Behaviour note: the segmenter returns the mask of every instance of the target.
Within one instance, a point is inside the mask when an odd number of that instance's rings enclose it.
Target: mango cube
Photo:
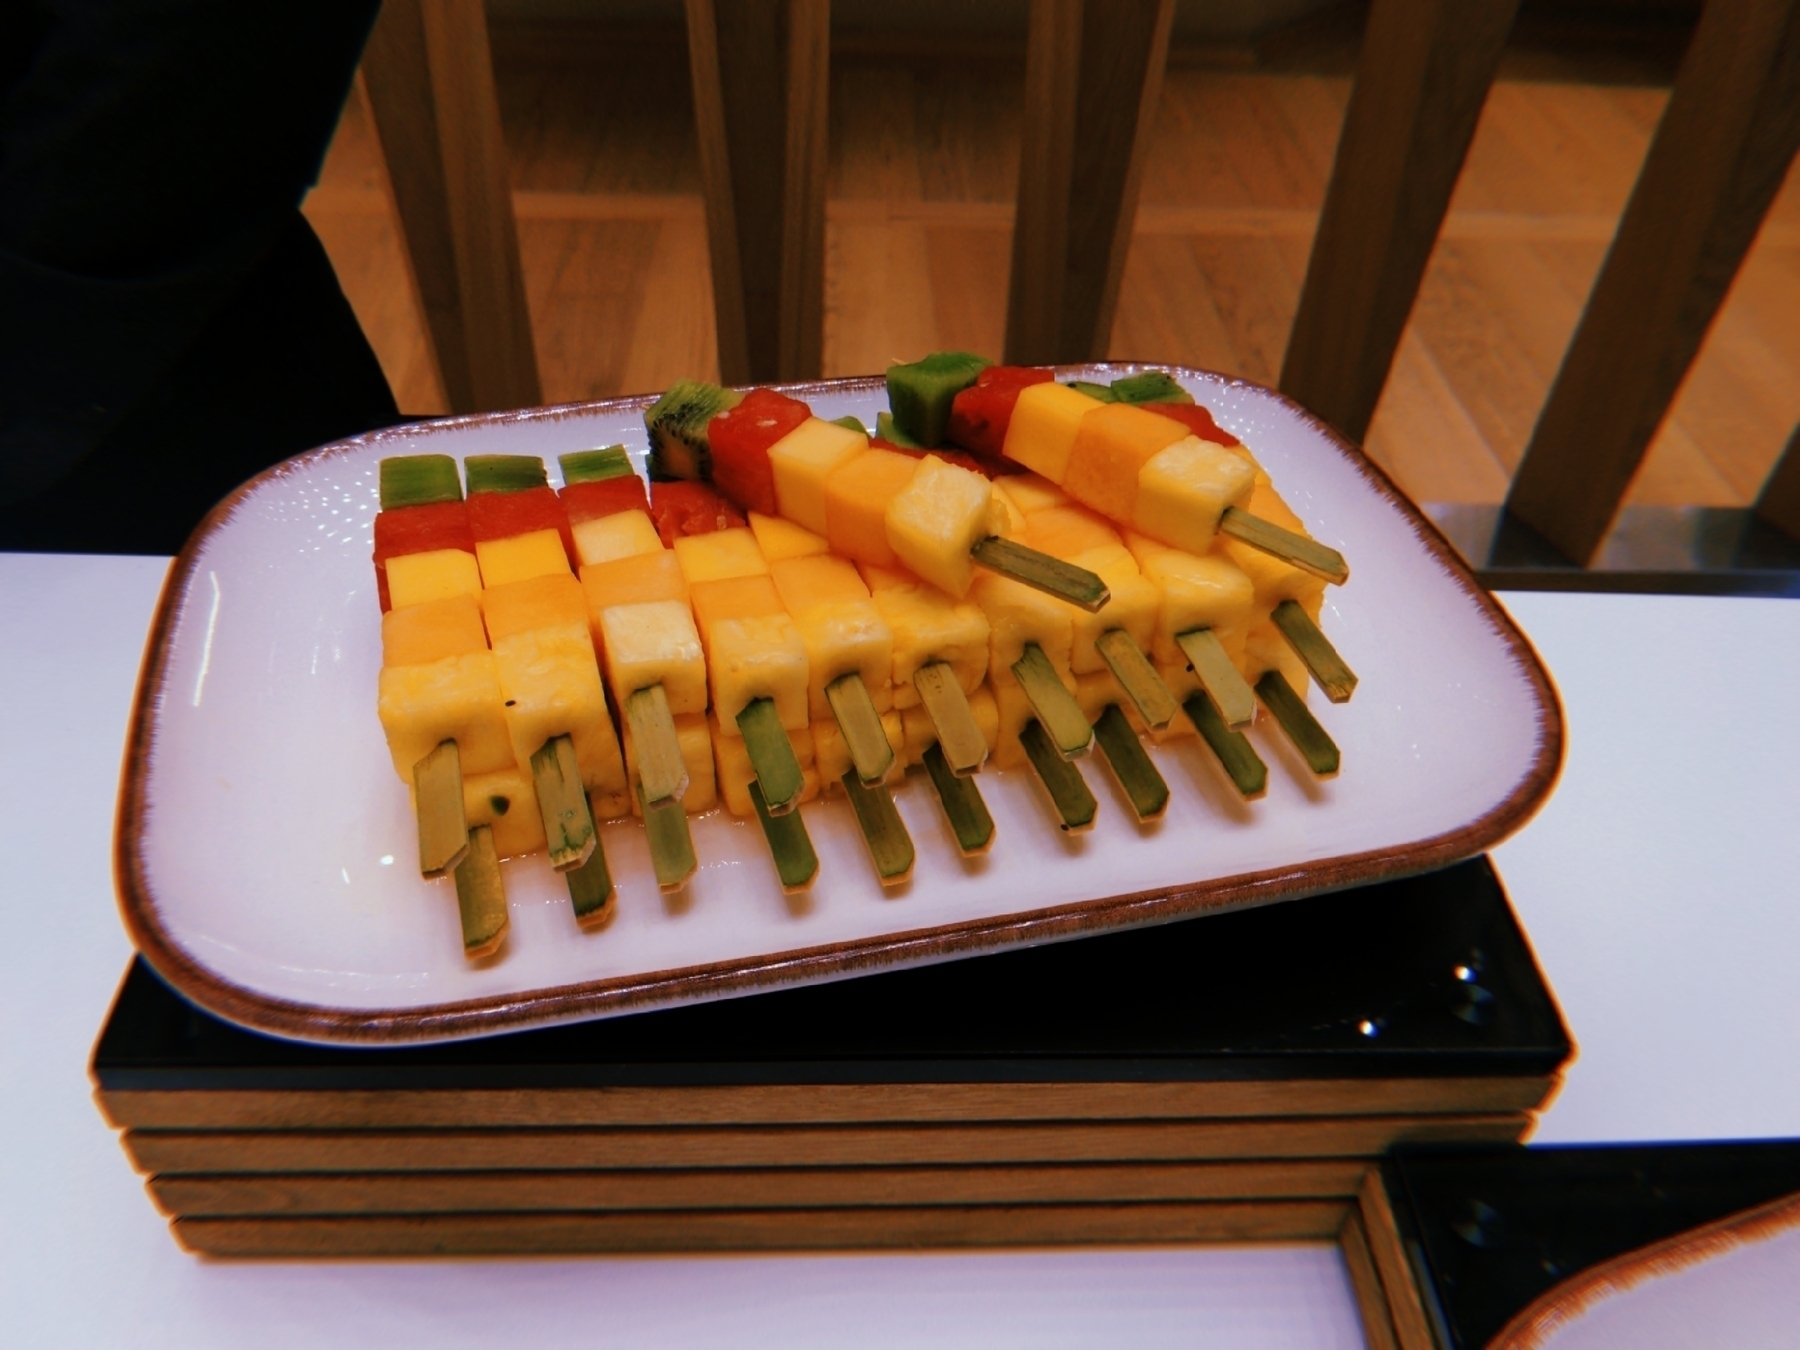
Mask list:
[[[499,770],[516,763],[503,706],[503,697],[492,652],[482,651],[417,665],[383,667],[379,675],[377,707],[397,774],[404,783],[412,784],[414,765],[445,739],[457,740],[462,771],[466,776]]]
[[[461,595],[477,595],[481,589],[481,576],[476,558],[465,550],[452,548],[395,556],[387,559],[386,569],[391,607],[395,609]]]
[[[874,447],[841,463],[826,483],[827,536],[831,550],[846,558],[881,566],[893,566],[896,559],[887,537],[886,514],[888,503],[909,485],[920,464],[919,458]]]
[[[968,600],[957,600],[907,573],[866,566],[860,571],[871,592],[871,598],[889,629],[892,641],[892,694],[895,706],[903,709],[917,705],[920,699],[912,681],[918,668],[937,661],[950,664],[964,693],[972,695],[986,678],[989,660],[990,624],[979,606]]]
[[[1191,437],[1185,425],[1131,404],[1115,403],[1095,407],[1082,419],[1061,485],[1071,496],[1114,520],[1132,522],[1138,499],[1140,474],[1144,467],[1169,447]]]
[[[1022,464],[1054,483],[1061,484],[1066,477],[1081,421],[1091,411],[1106,405],[1061,383],[1047,382],[1027,386],[1020,391],[1007,430],[1003,450],[1006,457]]]
[[[703,714],[687,714],[674,717],[676,736],[689,781],[688,787],[681,800],[684,811],[693,816],[713,809],[718,803],[712,740],[707,717]],[[631,809],[634,815],[641,817],[644,809],[635,789],[640,777],[636,752],[628,723],[623,730],[623,746],[629,779],[632,784]]]
[[[1073,499],[1057,484],[1036,473],[1011,475],[995,480],[996,494],[1005,496],[1022,514],[1027,515],[1049,509],[1074,505]]]
[[[382,617],[383,665],[390,666],[425,664],[448,657],[487,650],[487,639],[478,604],[474,596],[461,595],[388,610]]]
[[[701,641],[687,602],[665,600],[605,607],[600,616],[606,676],[622,716],[625,701],[636,691],[661,683],[672,715],[704,713],[707,703],[707,676]]]
[[[678,537],[674,542],[673,551],[685,579],[690,586],[697,583],[768,574],[768,565],[751,530],[745,527],[735,527],[703,534]]]
[[[1255,477],[1255,465],[1232,449],[1188,435],[1146,461],[1138,474],[1135,511],[1118,517],[1150,537],[1197,554],[1210,550],[1225,508],[1245,505],[1250,499]]]
[[[649,515],[642,510],[630,509],[596,517],[572,526],[571,531],[579,561],[583,566],[662,551],[663,544]]]
[[[827,535],[826,485],[833,471],[850,457],[868,452],[867,435],[815,417],[809,418],[768,449],[768,456],[774,480],[776,500],[780,515],[817,535]]]
[[[826,553],[831,549],[827,539],[783,518],[750,511],[747,515],[749,525],[765,560],[771,563],[784,558],[809,556]]]
[[[849,673],[859,674],[878,713],[893,706],[892,677],[893,637],[854,565],[842,557],[819,555],[779,561],[771,565],[771,580],[802,638],[809,665],[809,713],[814,721],[831,722],[834,716],[825,692],[829,683]]]
[[[738,737],[736,716],[755,698],[771,697],[782,725],[792,733],[806,728],[808,721],[808,665],[805,646],[768,575],[693,583],[690,587],[694,615],[706,656],[713,709],[729,737]]]
[[[975,572],[969,550],[1005,524],[1005,510],[994,503],[992,484],[982,476],[929,455],[922,460],[907,486],[890,501],[886,514],[887,540],[898,560],[922,578],[958,598],[967,594]]]
[[[483,584],[489,588],[536,577],[570,572],[567,554],[558,531],[554,529],[541,529],[501,539],[477,541],[476,552]],[[389,562],[390,594],[392,590],[392,561]]]

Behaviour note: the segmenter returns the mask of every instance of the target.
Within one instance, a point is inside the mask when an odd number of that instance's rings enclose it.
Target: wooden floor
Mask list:
[[[1491,97],[1368,442],[1369,451],[1420,501],[1498,502],[1524,448],[1666,98],[1667,61],[1587,63],[1512,57]],[[698,164],[683,46],[668,37],[526,30],[496,33],[496,65],[545,401],[558,402],[659,389],[677,377],[716,375]],[[942,346],[1000,351],[1022,92],[1022,53],[996,47],[951,60],[848,45],[833,56],[825,373],[863,374]],[[1297,59],[1260,61],[1249,51],[1179,55],[1166,80],[1112,342],[1113,356],[1198,365],[1273,383],[1280,364],[1348,93],[1353,36]],[[1791,176],[1630,495],[1635,503],[1737,505],[1750,502],[1800,414],[1800,190]],[[397,236],[380,156],[360,92],[352,96],[307,214],[322,237],[405,411],[430,414],[444,408]]]

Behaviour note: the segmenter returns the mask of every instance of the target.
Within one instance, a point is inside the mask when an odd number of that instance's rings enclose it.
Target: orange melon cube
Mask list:
[[[389,667],[422,664],[448,657],[487,650],[487,640],[478,603],[474,596],[461,595],[389,610],[382,618],[383,664]]]
[[[678,537],[674,542],[673,551],[688,584],[767,574],[768,564],[752,531],[746,527],[735,527],[710,533]]]
[[[841,463],[826,483],[826,527],[830,550],[844,557],[880,566],[893,566],[896,558],[887,538],[886,512],[889,501],[906,488],[919,468],[919,458],[874,447]]]
[[[1093,409],[1081,420],[1062,485],[1071,496],[1116,521],[1132,522],[1137,503],[1140,470],[1164,449],[1191,435],[1183,424],[1131,404],[1105,404]]]
[[[482,593],[481,606],[490,642],[497,645],[502,639],[521,633],[552,626],[587,625],[587,609],[582,588],[574,576],[564,572],[490,587]]]

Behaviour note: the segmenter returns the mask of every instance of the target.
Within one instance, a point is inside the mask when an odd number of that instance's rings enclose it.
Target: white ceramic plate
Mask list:
[[[1322,624],[1361,680],[1350,704],[1310,703],[1343,752],[1341,776],[1315,782],[1266,718],[1249,734],[1272,769],[1266,798],[1243,804],[1198,741],[1154,751],[1174,798],[1161,824],[1139,828],[1098,760],[1082,762],[1102,815],[1091,834],[1061,837],[1031,776],[985,770],[979,780],[999,831],[990,855],[968,862],[957,856],[929,785],[917,770],[895,796],[919,850],[914,879],[884,894],[842,799],[803,808],[822,866],[809,895],[783,897],[757,827],[716,812],[693,823],[701,872],[679,896],[658,893],[638,826],[609,824],[602,838],[618,886],[617,917],[604,931],[585,935],[573,922],[564,885],[537,856],[505,865],[512,928],[501,957],[475,966],[463,959],[451,883],[419,879],[407,795],[393,774],[373,705],[381,642],[370,554],[379,459],[408,452],[557,454],[618,441],[643,451],[642,398],[453,420],[388,430],[307,453],[252,481],[214,512],[181,554],[161,602],[134,719],[119,825],[119,886],[126,923],[153,965],[184,994],[223,1017],[286,1037],[360,1043],[442,1040],[657,1007],[1282,899],[1447,864],[1487,848],[1523,822],[1547,794],[1561,761],[1562,729],[1555,697],[1527,642],[1472,580],[1434,530],[1355,449],[1274,391],[1197,371],[1176,371],[1195,395],[1252,448],[1310,529],[1350,559],[1352,579],[1328,595]],[[824,418],[854,413],[870,424],[886,401],[881,380],[830,381],[797,389]],[[1063,374],[1107,378],[1138,367],[1084,367]]]

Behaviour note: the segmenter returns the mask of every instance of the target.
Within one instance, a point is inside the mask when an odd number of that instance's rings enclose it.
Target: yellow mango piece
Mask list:
[[[1021,391],[1009,423],[1002,453],[1057,485],[1062,483],[1068,470],[1080,423],[1088,412],[1106,405],[1061,383],[1047,382],[1028,386]]]
[[[995,480],[996,494],[1005,496],[1020,513],[1027,516],[1043,510],[1073,505],[1073,499],[1055,483],[1037,473],[1008,475]]]
[[[463,774],[470,775],[498,770],[516,764],[493,653],[482,651],[417,665],[385,667],[379,674],[377,708],[398,777],[410,786],[415,764],[445,739],[457,740]]]
[[[768,574],[768,564],[757,543],[755,535],[744,526],[704,534],[680,537],[675,540],[673,551],[688,585],[742,577]]]
[[[1095,672],[1111,672],[1096,645],[1100,637],[1111,630],[1124,630],[1147,655],[1152,650],[1162,595],[1158,587],[1143,577],[1132,557],[1120,546],[1119,555],[1100,561],[1090,557],[1071,559],[1099,574],[1111,590],[1111,599],[1097,614],[1069,605],[1071,625],[1070,669],[1077,676]]]
[[[703,714],[707,705],[707,679],[702,644],[689,607],[685,602],[666,600],[608,607],[601,612],[602,646],[607,679],[622,716],[625,702],[635,691],[661,683],[672,714]]]
[[[984,572],[976,577],[969,597],[981,608],[990,625],[989,678],[997,690],[1017,684],[1011,668],[1020,658],[1027,643],[1037,642],[1072,693],[1074,682],[1070,668],[1073,606],[1025,585],[993,573]]]
[[[771,564],[780,559],[827,553],[830,547],[827,539],[785,519],[752,511],[747,513],[748,522],[764,559]]]
[[[1061,484],[1072,497],[1116,521],[1132,522],[1139,491],[1139,475],[1144,466],[1170,446],[1191,437],[1185,425],[1131,404],[1105,404],[1091,410],[1080,422],[1074,446]]]
[[[1149,651],[1155,663],[1186,665],[1186,658],[1176,642],[1177,635],[1198,628],[1212,628],[1234,661],[1238,660],[1256,601],[1250,578],[1229,558],[1217,552],[1197,556],[1139,535],[1127,533],[1126,539],[1145,578],[1158,587],[1162,598]]]
[[[754,817],[754,806],[748,792],[749,785],[755,781],[755,774],[743,742],[734,724],[728,734],[724,725],[715,715],[709,714],[707,722],[713,745],[717,795],[732,816]],[[815,766],[813,738],[808,730],[790,731],[790,739],[803,773],[803,788],[797,800],[802,803],[817,799],[820,789],[819,775]]]
[[[989,685],[996,703],[996,738],[990,753],[991,762],[996,769],[1009,770],[1029,767],[1030,761],[1019,740],[1021,729],[1037,715],[1028,698],[1016,683]]]
[[[834,718],[825,687],[845,674],[856,673],[861,677],[877,713],[892,707],[892,634],[853,564],[841,557],[821,555],[772,563],[771,578],[801,637],[809,664],[808,696],[810,717],[817,722]]]
[[[771,447],[768,453],[774,481],[776,499],[780,515],[814,534],[827,535],[826,485],[833,472],[848,458],[868,452],[867,435],[815,417],[806,420]]]
[[[660,552],[664,547],[653,523],[645,511],[632,509],[597,517],[573,526],[571,531],[580,564],[587,565]]]
[[[847,743],[835,721],[828,717],[814,723],[812,727],[816,769],[822,791],[828,791],[834,786],[841,786],[842,776],[851,769],[853,763]],[[904,758],[905,738],[902,714],[891,710],[881,714],[881,724],[895,756],[884,781],[895,784],[904,778],[906,763]]]
[[[1139,472],[1134,514],[1122,518],[1142,533],[1167,544],[1198,554],[1211,549],[1219,520],[1226,508],[1248,504],[1254,484],[1255,467],[1249,460],[1227,448],[1188,435],[1147,461]]]
[[[391,608],[396,609],[462,595],[477,595],[482,588],[481,575],[475,556],[461,549],[441,549],[392,557],[387,560],[386,567]]]
[[[826,482],[826,532],[831,550],[844,557],[881,566],[894,566],[895,556],[886,536],[886,511],[888,502],[908,486],[921,463],[917,457],[878,448],[872,448],[841,463]]]
[[[491,588],[540,576],[571,572],[559,531],[545,528],[504,539],[476,542],[476,553],[484,586]],[[392,585],[390,561],[390,594]]]
[[[906,708],[917,705],[919,697],[912,683],[915,672],[923,665],[941,661],[951,666],[965,694],[972,694],[986,677],[989,659],[990,624],[979,606],[968,600],[959,600],[905,572],[864,566],[860,569],[876,607],[889,629],[892,641],[892,691],[895,707]]]
[[[692,584],[690,595],[707,662],[712,708],[731,737],[739,734],[734,718],[752,699],[771,697],[781,722],[790,732],[805,728],[808,721],[808,664],[803,641],[769,577],[758,576]]]
[[[1005,524],[1005,509],[996,505],[991,483],[980,475],[927,454],[906,487],[890,501],[886,514],[887,540],[899,562],[925,580],[959,599],[967,593],[975,571],[969,550]]]
[[[1090,723],[1097,721],[1108,705],[1117,703],[1135,725],[1135,710],[1131,701],[1110,671],[1102,670],[1080,674],[1076,679],[1075,699]]]
[[[383,664],[389,666],[424,664],[448,657],[487,650],[487,640],[479,606],[473,595],[460,595],[389,610],[382,618]]]
[[[550,574],[488,588],[481,595],[481,605],[489,641],[495,643],[508,636],[544,627],[586,624],[586,605],[582,588],[574,576],[564,573]]]
[[[628,809],[623,761],[584,619],[580,624],[539,628],[505,637],[494,644],[494,660],[505,704],[504,711],[515,760],[522,767],[552,736],[570,735],[583,782],[593,796],[595,810],[616,817]]]
[[[683,809],[691,816],[713,809],[718,803],[712,740],[707,717],[703,714],[677,715],[674,719],[677,739],[689,779],[688,788],[681,798]],[[632,784],[631,807],[633,815],[640,817],[644,814],[635,789],[639,779],[638,759],[628,724],[624,724],[622,738],[629,780]]]
[[[520,856],[544,850],[546,842],[535,788],[528,773],[516,766],[491,773],[463,777],[465,814],[469,828],[486,825],[492,829],[495,848],[500,857]]]

